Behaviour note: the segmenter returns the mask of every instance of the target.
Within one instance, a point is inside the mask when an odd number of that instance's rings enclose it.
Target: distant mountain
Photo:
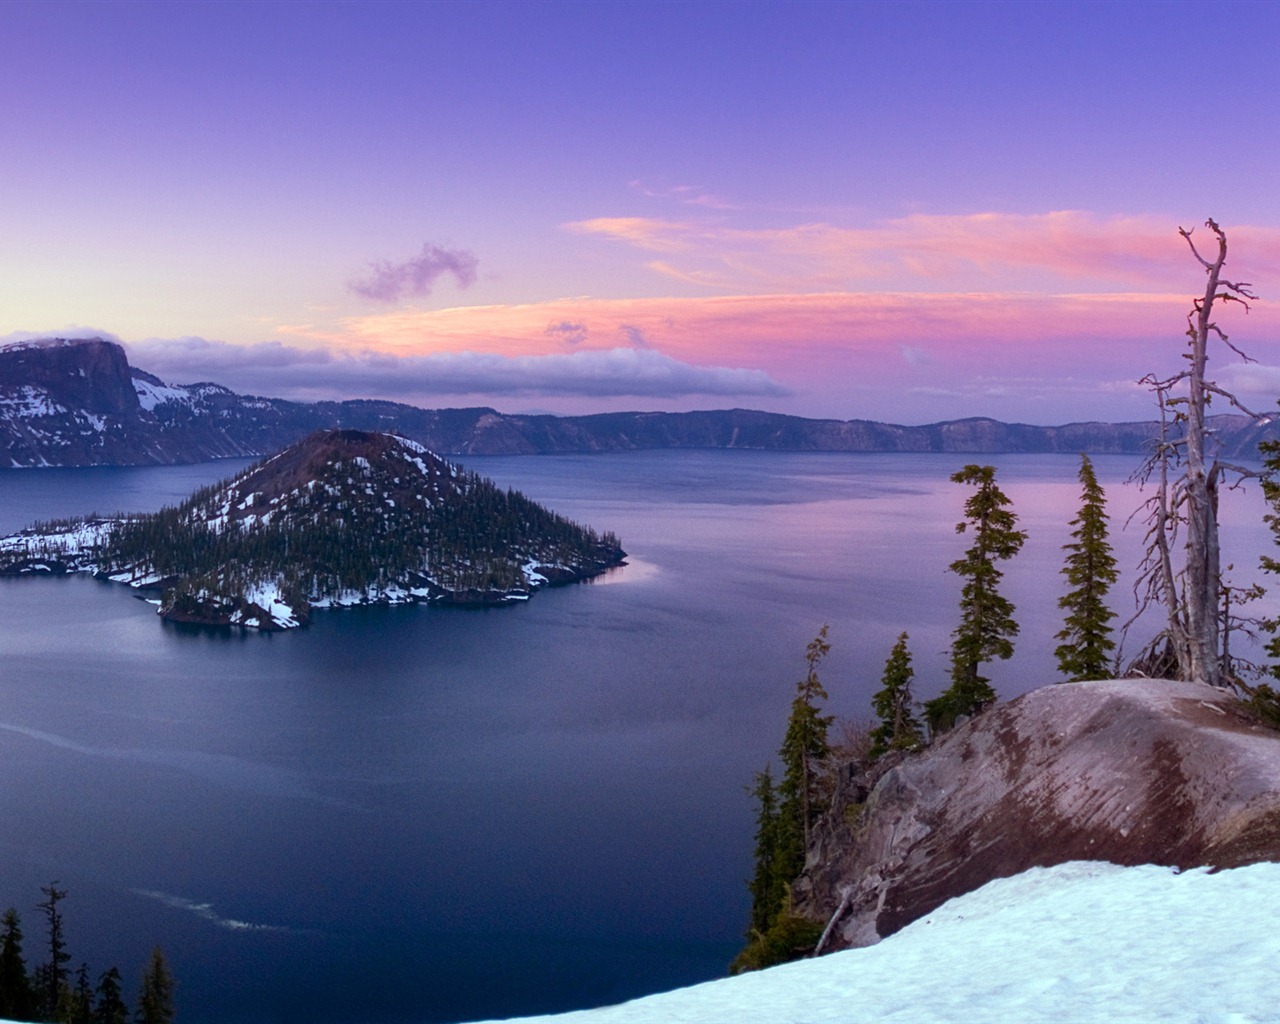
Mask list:
[[[227,481],[198,491],[177,507],[120,519],[39,524],[22,534],[0,540],[0,575],[90,571],[117,581],[160,591],[160,614],[171,620],[280,630],[305,623],[312,608],[353,604],[418,602],[494,604],[526,599],[535,587],[586,579],[621,563],[625,555],[614,536],[578,526],[527,499],[449,464],[413,441],[395,435],[339,430],[319,432]]]
[[[176,464],[226,457],[267,455],[318,430],[333,428],[399,432],[442,454],[516,454],[606,452],[672,448],[876,452],[1043,452],[1140,453],[1157,432],[1155,423],[1077,423],[1047,427],[973,418],[913,427],[862,420],[822,420],[740,409],[681,413],[609,413],[577,417],[504,415],[488,408],[428,410],[387,401],[297,402],[236,394],[215,383],[172,385],[129,365],[122,347],[105,340],[50,340],[0,347],[0,467]],[[1280,438],[1276,424],[1256,425],[1245,417],[1223,415],[1212,420],[1227,455],[1252,457],[1260,440]]]

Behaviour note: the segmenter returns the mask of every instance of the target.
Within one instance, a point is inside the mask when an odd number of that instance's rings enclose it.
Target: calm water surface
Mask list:
[[[467,466],[582,522],[620,533],[632,563],[599,583],[541,592],[525,606],[481,611],[409,608],[320,612],[309,629],[273,636],[166,626],[127,589],[86,579],[0,580],[0,902],[24,913],[30,960],[39,959],[38,886],[60,879],[72,954],[97,973],[118,962],[131,991],[152,944],[162,944],[177,975],[180,1018],[189,1024],[430,1022],[546,1012],[611,1002],[720,975],[736,949],[746,915],[753,812],[743,787],[776,750],[807,640],[827,621],[834,649],[822,673],[837,713],[865,717],[894,637],[909,630],[921,698],[941,690],[959,583],[944,570],[966,544],[954,531],[966,492],[946,479],[967,460],[959,456],[664,452],[619,455],[468,459]],[[1031,538],[1006,577],[1024,631],[1014,660],[993,667],[994,684],[1006,698],[1053,680],[1061,548],[1078,501],[1077,459],[1051,456],[991,456]],[[0,532],[39,518],[160,506],[243,465],[222,463],[194,467],[0,472]],[[1230,495],[1225,508],[1227,554],[1242,581],[1271,544],[1257,495]],[[1119,527],[1139,498],[1122,485],[1133,459],[1095,459],[1112,501],[1118,553],[1131,566],[1140,537]]]

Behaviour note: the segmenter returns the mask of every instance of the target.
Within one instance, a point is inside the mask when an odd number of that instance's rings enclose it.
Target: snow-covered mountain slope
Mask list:
[[[982,889],[953,900],[875,946],[841,952],[595,1010],[520,1019],[526,1024],[987,1024],[1191,1024],[1269,1022],[1280,1020],[1273,981],[1280,950],[1280,929],[1275,928],[1274,895],[1280,888],[1280,863],[1262,863],[1211,874],[1202,869],[1183,872],[1152,866],[1121,867],[1101,862],[1073,862],[987,883]]]
[[[345,430],[319,432],[221,484],[199,491],[177,507],[119,520],[42,524],[0,542],[0,573],[11,575],[88,570],[130,585],[161,590],[160,614],[171,620],[282,630],[305,623],[312,608],[371,603],[441,602],[494,604],[523,600],[538,586],[589,578],[621,563],[624,555],[615,537],[598,535],[444,461],[416,442],[394,435]]]
[[[261,451],[235,435],[236,416],[222,415],[245,401],[212,383],[172,388],[148,374],[131,369],[121,346],[100,339],[84,340],[49,339],[0,347],[0,467],[109,465],[171,463],[257,454]]]

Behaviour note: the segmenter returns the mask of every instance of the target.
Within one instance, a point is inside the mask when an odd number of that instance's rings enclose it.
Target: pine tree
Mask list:
[[[59,1020],[65,1024],[94,1024],[94,991],[89,979],[88,964],[82,963],[76,974],[76,985],[64,992],[63,1005],[59,1013]]]
[[[781,909],[785,894],[785,881],[778,873],[778,843],[779,811],[771,767],[767,767],[756,774],[751,793],[757,804],[757,828],[755,836],[755,872],[748,886],[752,896],[751,920],[748,936],[759,935],[767,931]]]
[[[169,972],[161,949],[157,946],[153,950],[147,967],[144,972],[136,1017],[137,1024],[172,1024],[175,1014],[173,1003],[174,982]]]
[[[788,883],[801,873],[813,823],[821,812],[820,769],[830,752],[827,733],[834,716],[821,715],[818,704],[829,697],[817,675],[818,665],[829,652],[828,627],[824,624],[817,635],[806,647],[807,674],[798,684],[780,754],[785,769],[780,788],[778,868],[781,876]]]
[[[128,1009],[122,998],[121,978],[119,970],[113,966],[101,975],[98,983],[96,1005],[93,1019],[95,1024],[128,1024]]]
[[[67,987],[67,973],[65,965],[70,959],[70,955],[66,950],[61,914],[56,905],[67,896],[67,891],[58,889],[56,880],[40,890],[48,899],[36,906],[45,912],[48,928],[49,961],[39,969],[38,974],[41,1001],[45,1018],[55,1017],[62,1002],[64,992]]]
[[[23,938],[18,912],[13,908],[8,908],[0,919],[4,929],[0,942],[0,1017],[16,1020],[29,1020],[34,1008],[34,1000],[22,951]]]
[[[1107,678],[1111,674],[1110,653],[1115,647],[1110,623],[1116,614],[1106,603],[1107,593],[1119,576],[1109,541],[1105,493],[1097,481],[1090,459],[1083,453],[1078,477],[1082,486],[1080,511],[1072,523],[1074,540],[1063,547],[1068,554],[1061,572],[1072,589],[1058,601],[1058,606],[1067,612],[1063,628],[1055,637],[1064,642],[1055,649],[1060,671],[1071,681]]]
[[[803,871],[811,827],[823,809],[821,766],[831,753],[827,735],[833,716],[821,715],[819,705],[828,696],[817,675],[818,665],[830,650],[825,623],[806,649],[807,674],[798,683],[780,753],[785,775],[776,788],[770,767],[756,774],[752,794],[758,802],[754,876],[748,885],[752,895],[752,911],[747,944],[730,966],[731,973],[754,970],[809,954],[821,931],[821,926],[795,913],[791,904],[790,885]]]
[[[1026,534],[1016,529],[1017,517],[1008,507],[1011,502],[995,483],[995,467],[970,464],[951,476],[952,482],[975,485],[976,489],[965,503],[965,518],[956,525],[956,533],[965,533],[971,526],[974,541],[964,557],[952,563],[948,568],[965,580],[961,596],[961,623],[953,633],[951,687],[926,705],[926,714],[933,733],[950,728],[959,716],[973,714],[994,702],[997,697],[987,678],[980,674],[982,664],[994,657],[1008,659],[1013,653],[1013,639],[1018,633],[1013,604],[997,591],[1003,575],[997,564],[1014,556],[1026,541]]]
[[[914,674],[907,642],[908,634],[904,631],[899,637],[888,658],[882,678],[882,689],[873,696],[873,707],[881,723],[872,733],[871,758],[877,758],[891,750],[915,749],[922,741],[920,725],[913,712],[913,700],[910,687]]]

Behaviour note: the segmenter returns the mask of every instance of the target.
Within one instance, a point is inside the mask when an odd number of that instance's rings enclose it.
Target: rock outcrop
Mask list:
[[[572,417],[507,415],[488,408],[428,410],[389,401],[298,402],[237,394],[215,383],[172,385],[129,365],[122,347],[106,340],[51,339],[0,347],[0,467],[177,464],[227,457],[263,455],[290,445],[321,428],[396,432],[444,454],[518,454],[683,449],[746,449],[800,451],[993,453],[997,452],[1144,453],[1158,432],[1157,423],[1076,423],[1057,426],[1010,424],[982,417],[910,427],[865,420],[822,420],[740,409],[680,413],[624,412]],[[1280,437],[1280,424],[1255,424],[1245,416],[1214,416],[1213,427],[1224,454],[1254,457],[1260,440]]]
[[[1047,686],[987,711],[953,730],[923,752],[888,756],[865,772],[852,765],[839,781],[833,809],[809,853],[806,873],[795,887],[801,912],[826,922],[838,914],[824,949],[869,945],[925,915],[953,897],[1030,868],[1080,860],[1102,860],[1124,865],[1208,866],[1223,868],[1280,858],[1280,733],[1257,724],[1231,694],[1196,683],[1140,679]]]

